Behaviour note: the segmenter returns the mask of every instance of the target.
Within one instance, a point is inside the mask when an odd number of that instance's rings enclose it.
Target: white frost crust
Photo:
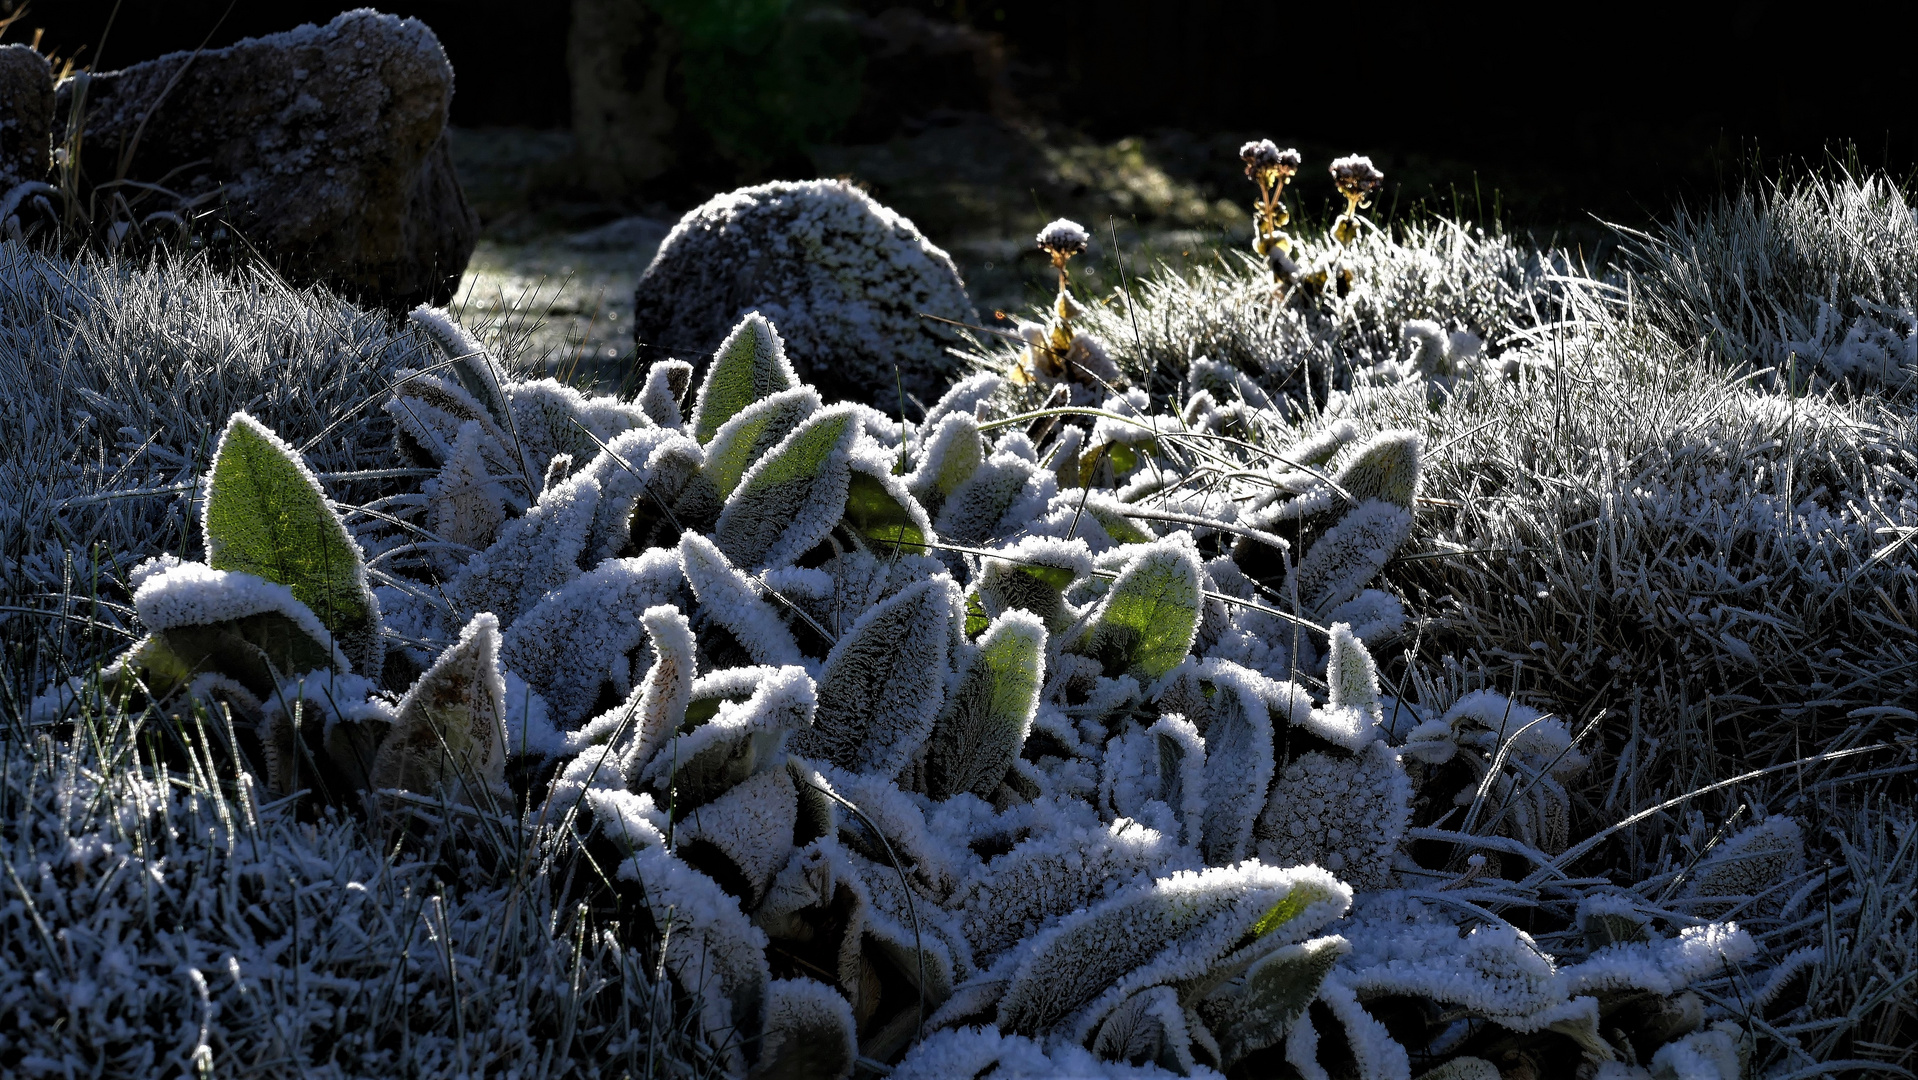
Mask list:
[[[590,476],[600,485],[600,498],[594,510],[584,565],[594,567],[621,551],[630,541],[628,523],[637,505],[647,497],[646,489],[655,472],[662,448],[672,445],[687,445],[696,453],[698,444],[670,429],[648,427],[625,431],[614,437],[575,476]]]
[[[677,723],[657,738],[644,741],[636,758],[640,763],[634,782],[664,787],[676,762],[686,762],[710,748],[753,737],[775,747],[781,735],[809,727],[817,703],[813,681],[805,669],[796,666],[770,667],[758,666],[727,671],[691,685],[691,698],[725,697],[751,686],[751,695],[746,701],[722,701],[715,716],[684,734],[677,734]],[[750,673],[751,683],[738,673]]]
[[[1585,961],[1559,970],[1566,994],[1582,994],[1616,990],[1639,989],[1665,995],[1676,994],[1694,983],[1721,974],[1727,966],[1741,964],[1757,954],[1757,944],[1748,932],[1732,923],[1714,923],[1682,929],[1677,937],[1644,943],[1632,942],[1618,943],[1599,950]]]
[[[1288,575],[1285,592],[1290,596],[1295,588],[1301,606],[1309,611],[1324,611],[1337,607],[1357,595],[1380,571],[1412,531],[1413,516],[1410,510],[1379,499],[1367,499],[1351,510],[1313,544]]]
[[[458,609],[464,611],[493,611],[507,625],[538,602],[544,594],[580,576],[580,564],[601,492],[598,482],[590,476],[576,476],[543,493],[538,504],[525,515],[506,524],[493,545],[470,560],[446,590]]]
[[[1055,924],[1060,918],[1111,897],[1120,889],[1172,871],[1199,869],[1197,853],[1173,837],[1135,821],[1122,818],[1109,824],[1059,822],[1035,831],[1011,851],[976,869],[948,902],[958,912],[967,941],[980,965],[989,965],[1006,950]]]
[[[760,598],[752,580],[736,569],[715,544],[704,536],[689,530],[682,535],[678,551],[681,569],[705,614],[727,629],[758,665],[799,665],[805,663],[791,631],[767,602]]]
[[[1377,641],[1402,630],[1406,623],[1406,613],[1402,603],[1389,593],[1376,589],[1365,589],[1353,598],[1334,608],[1326,617],[1333,622],[1349,624],[1353,635],[1362,641]]]
[[[520,675],[547,703],[552,724],[565,731],[583,723],[606,681],[623,697],[631,691],[633,679],[631,656],[645,639],[637,615],[652,607],[680,603],[684,595],[678,562],[671,551],[653,550],[638,557],[612,560],[548,593],[512,623],[503,637],[502,664]]]
[[[1150,883],[1132,886],[1032,937],[1007,955],[1011,982],[999,1005],[997,1023],[1008,1030],[1048,1033],[1050,1042],[1080,1042],[1091,1033],[1088,1026],[1137,989],[1196,977],[1232,950],[1274,904],[1301,888],[1310,898],[1298,915],[1260,941],[1269,948],[1289,944],[1343,914],[1351,903],[1352,890],[1318,867],[1271,868],[1252,860],[1235,867],[1178,872]]]
[[[1396,750],[1376,741],[1365,750],[1347,759],[1316,752],[1301,753],[1278,772],[1255,830],[1255,846],[1259,859],[1280,864],[1316,862],[1363,888],[1388,888],[1394,884],[1393,859],[1410,821],[1412,789]]]
[[[945,844],[928,829],[923,812],[890,778],[857,772],[822,763],[818,772],[835,792],[858,807],[884,835],[900,858],[911,864],[910,871],[930,893],[941,898],[950,895],[957,884],[954,862]]]
[[[1115,737],[1106,745],[1098,792],[1105,810],[1117,816],[1135,819],[1179,838],[1183,844],[1197,849],[1201,837],[1205,800],[1206,747],[1195,726],[1179,714],[1166,714],[1147,728],[1134,728]]]
[[[928,432],[936,431],[946,416],[957,413],[977,414],[978,406],[986,401],[1004,385],[1004,377],[990,372],[982,372],[959,380],[933,405],[918,428],[922,444]]]
[[[1179,711],[1193,721],[1205,743],[1202,832],[1198,844],[1209,865],[1228,865],[1244,859],[1255,823],[1265,807],[1275,768],[1273,727],[1266,701],[1269,679],[1230,661],[1188,658],[1163,680],[1158,700],[1162,709]]]
[[[337,647],[331,635],[313,612],[296,598],[289,587],[240,571],[219,571],[199,562],[181,562],[149,572],[133,596],[134,607],[142,623],[157,633],[174,627],[210,625],[264,613],[280,613],[329,653],[338,672],[351,674],[352,666]]]

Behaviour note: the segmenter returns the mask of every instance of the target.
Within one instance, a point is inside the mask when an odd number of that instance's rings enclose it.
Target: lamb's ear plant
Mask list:
[[[771,323],[749,315],[712,360],[683,431],[670,428],[668,368],[644,408],[512,380],[496,386],[507,424],[457,379],[401,384],[390,411],[416,452],[445,448],[429,498],[402,500],[354,537],[312,484],[281,500],[303,531],[345,541],[351,565],[273,560],[269,541],[223,539],[222,558],[257,549],[243,568],[155,565],[137,593],[150,636],[121,664],[165,700],[196,692],[256,700],[289,788],[325,765],[335,786],[395,790],[372,803],[490,822],[520,811],[541,865],[579,869],[541,884],[568,901],[620,911],[627,942],[646,949],[722,1073],[842,1077],[863,1059],[912,1075],[970,1075],[1001,1061],[1081,1074],[1127,1066],[1199,1076],[1287,1067],[1317,1077],[1344,1060],[1368,1078],[1507,1055],[1566,1072],[1633,1054],[1705,1053],[1721,1015],[1686,1012],[1687,989],[1724,989],[1756,947],[1749,933],[1708,917],[1747,902],[1739,867],[1791,865],[1785,826],[1771,824],[1662,884],[1633,930],[1612,884],[1570,877],[1565,780],[1583,764],[1569,730],[1490,690],[1417,705],[1380,678],[1380,647],[1407,619],[1384,574],[1412,531],[1425,460],[1420,436],[1332,421],[1308,431],[1241,390],[1240,436],[1157,412],[1145,393],[1047,409],[1040,431],[997,376],[959,384],[914,429],[797,385]],[[345,647],[370,613],[393,623],[394,671],[425,671],[394,703],[374,693]],[[234,445],[282,455],[239,475],[309,478],[288,451],[250,429]],[[381,606],[347,604],[367,587],[358,543],[377,551]],[[454,489],[454,462],[469,485],[493,485],[481,504]],[[1091,444],[1103,465],[1052,466]],[[469,522],[457,541],[422,521]]]

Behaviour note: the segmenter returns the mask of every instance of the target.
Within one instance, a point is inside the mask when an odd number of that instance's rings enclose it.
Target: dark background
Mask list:
[[[1453,189],[1478,185],[1463,209],[1490,211],[1493,190],[1507,218],[1523,225],[1587,220],[1588,211],[1631,224],[1793,161],[1884,168],[1903,181],[1918,162],[1910,38],[1866,6],[1763,2],[1659,7],[1431,4],[1405,10],[1362,5],[1251,0],[908,0],[840,0],[837,7],[869,19],[903,7],[928,20],[961,23],[995,39],[1004,56],[1003,81],[1023,118],[1104,140],[1167,129],[1206,134],[1266,133],[1288,141],[1432,162]],[[384,0],[381,9],[424,19],[442,39],[458,74],[455,125],[563,128],[569,123],[566,0]],[[114,0],[37,0],[5,37],[16,42],[43,28],[42,49],[109,69],[209,40],[212,46],[333,16],[344,0],[124,0],[102,51],[98,43]],[[854,115],[835,120],[826,139],[873,143],[955,112],[989,107],[972,74],[884,51],[854,36],[841,63],[858,69],[864,95]],[[671,202],[736,181],[807,170],[802,159],[770,151],[766,160],[743,162],[708,156]],[[702,0],[714,8],[764,6],[765,0]]]

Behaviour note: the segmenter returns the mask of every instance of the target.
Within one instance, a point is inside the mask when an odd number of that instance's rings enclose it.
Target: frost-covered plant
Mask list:
[[[1342,244],[1348,245],[1359,236],[1361,220],[1357,211],[1370,206],[1370,197],[1383,185],[1384,174],[1374,166],[1370,158],[1362,155],[1351,155],[1336,159],[1330,165],[1329,170],[1340,193],[1347,201],[1347,208],[1335,221],[1331,235]]]
[[[1058,290],[1049,319],[1043,324],[1020,324],[1018,334],[1026,343],[1011,374],[1015,382],[1052,390],[1055,397],[1068,404],[1083,404],[1096,399],[1101,388],[1109,389],[1121,377],[1100,340],[1075,330],[1074,322],[1086,309],[1072,297],[1069,286],[1068,260],[1086,250],[1091,238],[1080,224],[1063,218],[1047,224],[1036,237],[1037,247],[1046,252],[1058,274]]]
[[[1253,251],[1273,265],[1275,276],[1283,280],[1286,260],[1292,249],[1292,239],[1283,231],[1290,218],[1289,211],[1280,200],[1286,183],[1297,171],[1303,159],[1296,149],[1280,150],[1270,139],[1244,143],[1239,154],[1245,165],[1245,173],[1259,188],[1259,199],[1254,205],[1254,228]]]
[[[141,587],[153,637],[101,677],[110,698],[142,694],[166,711],[195,696],[247,719],[268,749],[270,788],[291,794],[314,769],[401,822],[428,802],[485,821],[517,814],[551,859],[588,858],[640,935],[657,934],[658,962],[721,1067],[730,1074],[844,1076],[861,1056],[918,1076],[1012,1060],[1198,1075],[1289,1067],[1313,1077],[1350,1060],[1369,1078],[1481,1055],[1520,1055],[1540,1069],[1715,1052],[1723,1009],[1684,1011],[1683,992],[1720,986],[1757,947],[1737,925],[1681,918],[1644,897],[1645,919],[1601,947],[1568,935],[1592,887],[1566,878],[1561,804],[1541,782],[1578,766],[1569,733],[1490,695],[1438,711],[1387,695],[1372,651],[1405,623],[1399,600],[1369,585],[1409,535],[1424,471],[1420,436],[1342,424],[1276,443],[1284,419],[1270,405],[1155,415],[1143,394],[1007,416],[995,380],[961,382],[913,430],[863,406],[828,406],[795,379],[771,324],[749,315],[718,350],[689,407],[647,410],[492,378],[489,363],[401,382],[389,409],[410,451],[442,472],[342,561],[253,558],[243,570],[160,563]],[[292,452],[237,417],[224,444],[263,455],[235,475],[223,450],[209,484],[208,549],[254,505],[293,508],[283,535],[331,535],[339,520]],[[381,668],[346,649],[367,610],[394,654]],[[1396,1001],[1450,1014],[1453,1027],[1403,1025]],[[81,685],[43,698],[46,715],[90,700]],[[186,659],[176,627],[224,644]],[[1464,796],[1471,811],[1433,819],[1422,808]],[[377,568],[376,607],[361,592],[363,551]],[[473,483],[496,485],[497,497],[462,499]],[[1525,909],[1529,933],[1497,913]],[[441,327],[448,352],[472,348]]]
[[[1633,269],[1643,316],[1682,346],[1701,345],[1721,360],[1755,372],[1769,384],[1818,389],[1835,386],[1908,393],[1918,375],[1914,306],[1918,301],[1918,224],[1912,203],[1897,183],[1883,176],[1816,175],[1749,188],[1700,209],[1681,208],[1668,223],[1650,233],[1628,237],[1625,249]]]

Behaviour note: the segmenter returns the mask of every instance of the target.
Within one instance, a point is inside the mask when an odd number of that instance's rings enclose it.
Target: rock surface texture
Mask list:
[[[311,25],[197,54],[179,53],[59,86],[57,135],[63,137],[72,94],[85,92],[82,164],[94,185],[119,175],[164,186],[189,198],[221,189],[227,221],[295,283],[323,283],[350,297],[395,308],[449,300],[474,246],[479,224],[455,176],[445,131],[454,73],[435,35],[424,23],[361,9],[341,14],[323,27]]]
[[[685,215],[670,233],[636,287],[635,334],[642,364],[676,355],[701,365],[744,314],[758,310],[775,324],[800,379],[819,387],[823,394],[875,404],[890,415],[899,407],[897,388],[927,404],[939,398],[960,366],[945,350],[961,340],[952,327],[923,315],[976,324],[977,316],[951,258],[921,235],[911,222],[848,184],[834,181],[772,182],[720,195]]]
[[[0,195],[21,182],[44,180],[49,167],[49,136],[54,100],[53,80],[48,62],[31,48],[17,44],[0,47]]]

